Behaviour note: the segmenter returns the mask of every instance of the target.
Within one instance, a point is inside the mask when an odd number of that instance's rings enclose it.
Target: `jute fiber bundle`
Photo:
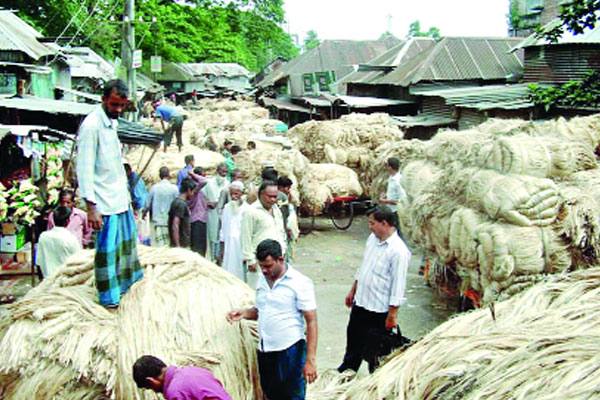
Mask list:
[[[425,153],[427,158],[441,166],[444,166],[449,163],[459,161],[465,165],[474,166],[482,166],[491,151],[493,143],[493,136],[489,134],[480,132],[476,129],[462,131],[442,131],[436,134],[430,141],[426,142],[425,149]]]
[[[378,147],[375,151],[376,158],[372,159],[369,168],[369,174],[373,177],[370,191],[371,197],[376,198],[385,193],[387,186],[389,175],[385,166],[388,159],[392,157],[398,158],[400,162],[400,171],[410,162],[423,157],[424,154],[425,142],[416,139],[410,140],[400,140],[387,142]]]
[[[600,204],[595,196],[581,187],[573,186],[573,182],[565,182],[559,185],[560,196],[563,200],[559,214],[557,225],[557,230],[560,235],[569,241],[574,261],[576,265],[584,265],[596,259],[600,254]]]
[[[470,209],[461,207],[452,213],[450,224],[449,241],[449,247],[453,256],[463,268],[478,269],[479,264],[477,248],[478,244],[477,237],[479,227],[485,220],[482,215]]]
[[[568,176],[576,172],[597,167],[595,156],[591,148],[583,143],[550,136],[539,136],[518,135],[510,137],[502,137],[495,141],[490,156],[487,161],[486,166],[506,174],[518,174],[534,176],[544,178]]]
[[[584,143],[590,147],[592,151],[595,151],[600,143],[600,114],[596,114],[591,116],[581,117],[575,117],[569,120],[561,117],[555,120],[547,121],[539,125],[534,126],[538,132],[547,132],[560,134],[564,137]]]
[[[494,220],[501,219],[512,224],[523,226],[544,226],[552,224],[556,219],[561,200],[556,186],[552,180],[520,175],[503,175],[493,171],[467,168],[460,172],[462,177],[457,176],[457,180],[464,180],[466,176],[468,182],[464,190],[464,202],[470,207],[481,210]]]
[[[258,108],[256,104],[250,101],[238,100],[211,99],[202,99],[198,101],[198,106],[201,110],[216,111],[233,111],[243,109]]]
[[[409,198],[414,198],[422,194],[425,190],[433,188],[437,186],[437,181],[441,178],[442,170],[432,163],[422,160],[417,160],[407,164],[402,171],[402,186]]]
[[[461,269],[460,275],[467,280],[462,291],[471,288],[483,293],[484,303],[488,303],[497,298],[499,294],[514,283],[510,278],[525,275],[534,275],[563,272],[571,267],[571,257],[566,246],[552,228],[522,227],[508,224],[494,223],[472,209],[460,208],[451,215],[449,246],[452,255]]]
[[[239,153],[236,157],[236,165],[242,172],[245,181],[259,185],[261,181],[261,174],[262,170],[267,163],[272,165],[278,172],[280,176],[286,176],[292,180],[291,196],[294,204],[298,205],[301,199],[300,186],[300,182],[307,170],[309,163],[306,157],[296,149],[273,151],[257,149],[255,150],[246,150]]]
[[[145,171],[142,177],[147,184],[152,184],[159,181],[159,169],[163,166],[168,167],[171,173],[172,180],[176,180],[176,173],[185,166],[184,157],[189,154],[194,155],[195,165],[201,167],[209,174],[214,174],[218,165],[224,161],[224,157],[221,154],[204,149],[191,145],[184,145],[181,152],[176,151],[172,145],[166,153],[159,149],[154,156]],[[131,165],[135,172],[139,172],[145,166],[153,151],[153,150],[144,146],[137,146],[126,155],[126,159]]]
[[[308,166],[300,182],[300,196],[302,207],[314,215],[321,213],[323,208],[327,202],[332,200],[335,196],[358,196],[362,195],[362,188],[356,174],[352,169],[336,164],[316,164],[310,163]]]
[[[351,147],[358,146],[371,150],[375,150],[379,146],[388,141],[402,139],[403,133],[387,114],[349,114],[337,120],[325,121],[310,121],[293,127],[289,132],[290,137],[307,157],[313,162],[322,162],[326,157],[324,145],[328,144],[336,149],[347,149]]]
[[[529,133],[533,128],[534,122],[520,119],[510,119],[490,118],[475,128],[481,133],[496,136],[510,136],[522,133]]]
[[[283,123],[278,120],[261,118],[244,122],[237,126],[232,130],[215,127],[204,129],[199,129],[194,137],[195,143],[202,147],[207,147],[212,143],[221,149],[225,140],[229,140],[234,144],[246,149],[248,141],[254,141],[258,148],[263,148],[280,149],[281,145],[271,145],[267,142],[258,139],[256,138],[264,135],[273,136],[282,136],[276,133],[276,125]]]
[[[511,285],[510,276],[533,275],[545,273],[557,273],[565,271],[571,266],[571,257],[565,246],[551,228],[521,227],[507,224],[487,223],[479,226],[477,230],[477,253],[479,268],[480,285],[483,290],[483,303],[488,304],[496,299],[500,293]]]
[[[337,400],[370,400],[375,399],[428,400],[485,399],[494,400],[517,399],[591,399],[597,397],[600,376],[600,268],[594,268],[569,274],[548,277],[525,292],[495,304],[493,312],[487,308],[460,315],[439,326],[409,348],[394,354],[374,373],[344,384],[342,394],[328,392],[320,393],[310,392],[310,399]],[[323,378],[338,379],[332,374]],[[320,387],[326,387],[326,383],[319,383]]]
[[[62,399],[69,400],[111,398],[116,399],[159,399],[158,395],[138,390],[131,376],[131,369],[135,359],[144,354],[154,354],[169,363],[204,366],[211,369],[235,400],[260,398],[255,352],[255,324],[227,324],[225,314],[232,308],[249,305],[253,300],[253,291],[241,281],[192,252],[181,249],[159,249],[139,247],[140,260],[145,269],[145,276],[124,296],[118,309],[110,312],[98,304],[93,271],[93,251],[84,251],[71,258],[57,274],[29,292],[24,299],[10,306],[0,325],[0,384],[4,399]]]

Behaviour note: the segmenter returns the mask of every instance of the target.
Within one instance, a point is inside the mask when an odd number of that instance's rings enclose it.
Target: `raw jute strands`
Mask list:
[[[508,300],[495,304],[494,312],[487,308],[460,315],[439,326],[407,350],[393,354],[374,374],[341,384],[341,393],[332,391],[325,382],[319,382],[309,393],[309,399],[334,400],[370,400],[374,399],[429,400],[487,399],[492,400],[519,399],[589,399],[597,397],[600,375],[600,267],[568,274],[549,277],[523,293]],[[331,373],[322,375],[322,379],[344,382],[343,378]]]
[[[93,270],[93,251],[84,251],[71,258],[57,274],[29,292],[23,300],[12,305],[0,325],[0,386],[5,399],[59,399],[72,400],[105,398],[120,399],[159,399],[157,395],[137,390],[131,375],[132,363],[142,354],[154,354],[169,363],[184,365],[191,364],[210,368],[235,399],[253,399],[261,397],[256,366],[256,344],[255,325],[246,323],[231,325],[226,322],[225,315],[231,309],[253,303],[253,292],[246,284],[192,252],[181,249],[150,248],[140,247],[140,260],[145,268],[145,277],[126,293],[117,311],[109,311],[97,304]]]

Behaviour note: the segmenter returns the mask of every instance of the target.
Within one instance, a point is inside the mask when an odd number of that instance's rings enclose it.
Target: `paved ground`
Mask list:
[[[318,307],[319,329],[318,370],[338,367],[343,356],[346,338],[345,331],[350,310],[344,306],[344,299],[352,284],[355,271],[360,265],[365,242],[369,233],[366,217],[361,216],[355,219],[349,230],[343,231],[336,230],[328,219],[320,219],[316,220],[316,230],[310,234],[301,237],[297,247],[295,266],[312,279],[315,284]],[[417,274],[421,255],[413,255],[409,273],[407,288],[408,305],[401,307],[399,314],[400,325],[404,335],[413,339],[419,338],[448,318],[456,308],[455,304],[448,304],[447,300],[440,297],[424,284],[423,278]]]

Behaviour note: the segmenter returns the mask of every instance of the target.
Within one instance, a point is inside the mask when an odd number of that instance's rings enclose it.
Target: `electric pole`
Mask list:
[[[135,0],[126,0],[125,4],[125,8],[123,26],[122,54],[123,64],[126,69],[126,82],[129,89],[129,99],[137,103],[136,72],[133,66],[133,56],[135,49],[135,30],[134,26],[135,20]]]

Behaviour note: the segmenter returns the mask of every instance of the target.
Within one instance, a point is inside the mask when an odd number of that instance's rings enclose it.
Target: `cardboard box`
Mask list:
[[[32,257],[31,242],[29,242],[26,244],[15,254],[15,258],[16,262],[21,263],[25,263],[30,264],[32,260],[31,261]]]
[[[21,228],[16,234],[12,235],[2,235],[0,238],[0,252],[16,252],[20,250],[25,244],[25,229]]]
[[[18,227],[13,223],[2,223],[1,226],[2,229],[1,230],[2,235],[14,235],[17,233],[18,229]]]

